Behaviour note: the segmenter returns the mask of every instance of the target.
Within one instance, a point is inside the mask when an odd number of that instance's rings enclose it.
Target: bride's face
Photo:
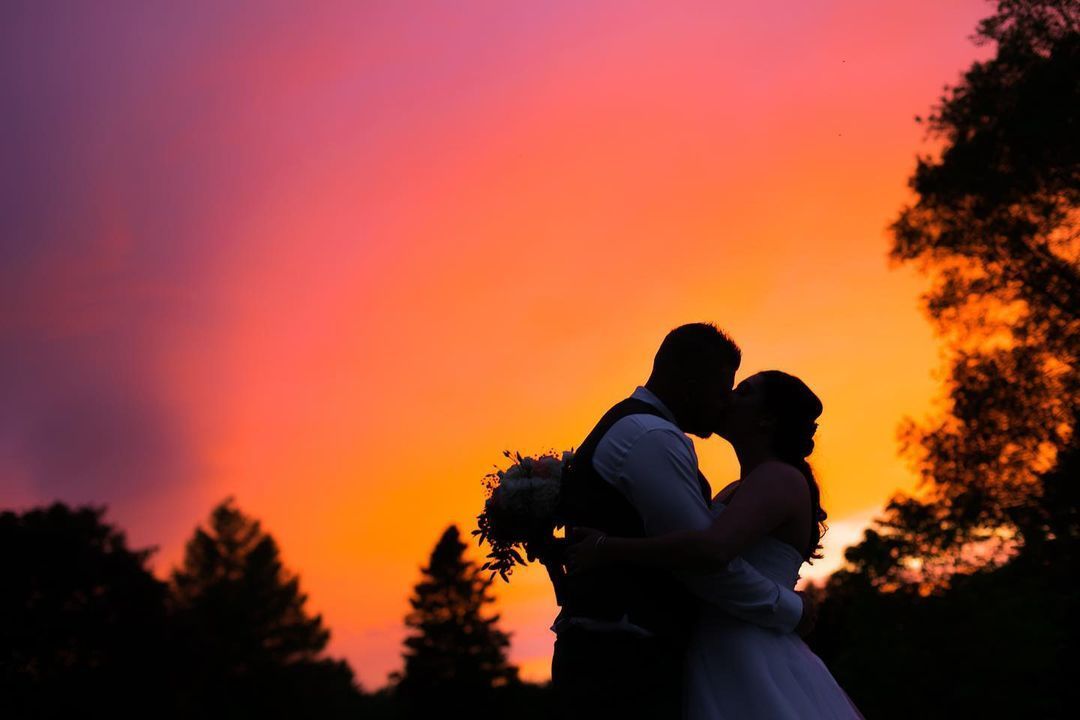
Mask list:
[[[766,411],[761,385],[763,379],[757,375],[753,375],[740,382],[733,392],[725,414],[721,420],[721,426],[717,433],[733,444],[743,439],[768,432],[772,424],[772,419]]]

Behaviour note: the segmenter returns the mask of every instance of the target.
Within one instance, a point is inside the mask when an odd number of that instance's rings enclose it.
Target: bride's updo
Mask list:
[[[819,485],[807,460],[814,450],[814,436],[818,426],[816,421],[824,409],[820,400],[800,378],[780,371],[773,370],[759,373],[762,396],[765,409],[775,420],[772,442],[772,450],[779,459],[797,468],[806,478],[810,489],[814,527],[808,560],[822,557],[820,540],[827,529],[825,522],[827,514],[821,505]]]

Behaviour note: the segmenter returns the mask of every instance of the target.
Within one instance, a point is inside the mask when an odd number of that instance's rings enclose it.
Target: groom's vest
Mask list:
[[[564,615],[617,622],[625,616],[630,622],[663,637],[678,639],[684,636],[695,615],[696,604],[687,590],[669,572],[636,568],[606,568],[562,577],[559,595]],[[613,536],[645,537],[643,518],[620,491],[600,476],[593,466],[593,455],[602,438],[621,419],[634,413],[665,417],[659,409],[643,400],[627,398],[614,406],[606,413],[577,450],[565,473],[559,511],[560,520],[566,524],[568,533],[575,526],[595,528]],[[707,481],[699,471],[698,478],[706,505],[711,504],[711,492]]]

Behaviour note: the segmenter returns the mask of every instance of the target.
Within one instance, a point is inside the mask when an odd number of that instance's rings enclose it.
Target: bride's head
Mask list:
[[[778,459],[797,468],[808,479],[816,518],[816,535],[813,543],[815,551],[820,547],[818,543],[825,530],[826,513],[820,506],[820,491],[807,459],[815,448],[814,436],[818,426],[816,421],[823,409],[821,401],[801,379],[783,372],[771,370],[757,373],[743,380],[736,388],[717,433],[729,441],[738,450],[757,447]]]
[[[802,460],[812,453],[814,446],[814,436],[817,426],[816,421],[823,409],[822,403],[806,384],[798,378],[780,371],[772,370],[757,373],[745,379],[735,388],[718,432],[723,437],[736,446],[753,443],[765,446],[781,459],[788,461],[795,459]]]

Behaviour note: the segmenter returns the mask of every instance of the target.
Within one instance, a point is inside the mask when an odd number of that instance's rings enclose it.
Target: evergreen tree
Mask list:
[[[0,717],[72,717],[90,708],[105,708],[122,715],[169,715],[159,704],[168,697],[174,653],[170,653],[165,584],[156,579],[146,566],[151,550],[130,550],[122,532],[102,519],[104,510],[86,507],[73,509],[58,502],[47,508],[0,513],[0,557],[5,558],[0,588]]]
[[[192,710],[204,714],[317,714],[324,716],[354,711],[361,697],[347,663],[320,657],[330,637],[320,615],[311,615],[305,608],[307,597],[300,591],[299,578],[283,569],[277,544],[261,525],[235,508],[230,497],[212,511],[209,528],[198,528],[186,548],[184,564],[174,572],[173,582],[177,619],[184,633],[196,677],[188,700]]]
[[[449,526],[437,544],[410,601],[412,610],[406,617],[406,625],[416,632],[405,640],[404,670],[397,678],[397,695],[414,707],[477,709],[489,702],[498,688],[518,685],[517,669],[508,664],[506,652],[509,645],[509,636],[497,628],[498,615],[486,617],[483,611],[495,599],[489,592],[492,580],[474,563],[464,558],[465,547],[455,526]]]

